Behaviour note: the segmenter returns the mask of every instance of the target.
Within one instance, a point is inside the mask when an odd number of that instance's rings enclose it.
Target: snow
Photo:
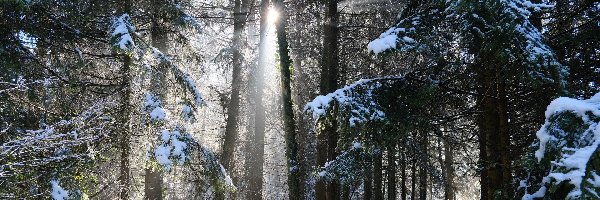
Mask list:
[[[363,145],[359,142],[354,142],[352,148],[355,149],[363,147],[361,146]]]
[[[192,107],[188,105],[184,105],[182,106],[182,110],[181,114],[183,119],[187,120],[191,120],[193,116],[192,111]]]
[[[592,184],[591,185],[595,187],[599,187],[600,189],[600,176],[595,172],[590,173],[592,174],[592,178],[587,179],[588,183]]]
[[[544,186],[542,186],[539,190],[532,194],[525,194],[522,199],[525,200],[533,200],[538,198],[542,198],[544,197],[547,190],[548,189]]]
[[[168,171],[172,168],[172,163],[171,159],[177,159],[179,165],[183,165],[188,158],[188,154],[187,156],[186,153],[188,145],[184,138],[188,137],[184,135],[179,131],[175,130],[171,131],[167,130],[161,130],[161,143],[155,150],[155,157],[158,163],[164,167]]]
[[[600,126],[597,118],[600,117],[600,92],[587,100],[580,100],[571,98],[563,97],[558,98],[551,102],[545,113],[546,121],[536,134],[540,142],[539,147],[535,152],[535,156],[539,163],[545,157],[545,153],[549,148],[554,149],[558,149],[560,153],[555,161],[551,161],[552,166],[548,175],[543,178],[542,185],[552,182],[558,183],[566,181],[575,187],[567,194],[567,198],[572,199],[580,198],[583,193],[582,188],[587,171],[595,169],[587,169],[588,163],[594,154],[600,147]],[[583,126],[588,127],[581,132],[572,133],[563,131],[551,121],[555,115],[567,112],[574,114],[583,121]],[[545,195],[547,188],[543,186],[533,194],[526,194],[522,199],[530,199],[542,197]],[[600,177],[592,170],[593,177],[585,180],[596,188],[600,187]],[[574,135],[576,140],[573,145],[567,146],[565,142],[560,140],[569,134]],[[589,188],[584,188],[592,194],[597,196],[596,192]]]
[[[402,37],[402,38],[404,42],[409,43],[415,43],[415,40],[409,37],[405,36]]]
[[[327,110],[331,106],[331,102],[335,101],[340,104],[345,111],[348,111],[349,115],[348,124],[352,127],[359,123],[369,120],[379,120],[385,118],[385,113],[378,109],[378,106],[372,96],[373,96],[372,92],[381,86],[380,82],[375,82],[380,79],[362,79],[354,83],[346,86],[326,95],[322,95],[318,96],[310,102],[305,105],[304,110],[305,113],[312,114],[313,119],[317,120],[325,115]],[[364,89],[363,93],[358,94],[354,91],[358,88]]]
[[[145,98],[144,105],[146,107],[154,107],[159,106],[160,102],[160,100],[158,100],[156,96],[150,93],[146,93],[148,94],[145,94]]]
[[[596,116],[600,116],[600,92],[591,98],[587,100],[582,100],[574,99],[566,97],[561,97],[554,100],[549,104],[545,113],[546,121],[544,125],[536,134],[536,135],[540,141],[540,148],[534,153],[539,162],[543,157],[544,152],[547,142],[551,140],[555,140],[556,138],[548,133],[548,131],[546,127],[550,126],[550,122],[547,120],[553,115],[557,113],[562,112],[568,111],[573,113],[580,117],[585,122],[589,122],[590,119],[586,113],[589,112]]]
[[[231,187],[235,188],[235,187],[231,178],[226,171],[224,167],[220,164],[219,164],[221,172],[224,176],[224,180],[226,185]]]
[[[163,108],[159,107],[156,107],[151,111],[150,116],[152,120],[155,120],[159,121],[161,120],[165,120],[167,116],[166,113],[166,112]]]
[[[159,62],[166,62],[171,68],[171,69],[177,77],[179,79],[183,81],[183,83],[189,91],[193,94],[195,103],[200,106],[204,104],[204,101],[201,93],[194,79],[187,73],[183,71],[174,64],[171,61],[169,57],[164,54],[159,50],[153,47],[151,53],[155,59]]]
[[[167,114],[165,109],[164,109],[160,106],[161,102],[158,98],[158,97],[150,93],[146,93],[144,99],[144,106],[147,110],[151,110],[150,111],[149,115],[151,120],[158,121],[166,120],[167,118]]]
[[[54,200],[66,200],[68,197],[68,191],[65,190],[60,186],[58,181],[56,180],[55,180],[50,181],[50,182],[52,186],[52,191],[51,195]]]
[[[116,39],[114,45],[120,49],[122,50],[129,51],[135,48],[135,44],[131,35],[132,32],[135,32],[135,27],[131,24],[131,19],[128,14],[125,13],[116,19],[112,26],[113,30],[111,34],[112,37]]]
[[[161,141],[165,143],[168,143],[170,139],[171,136],[169,131],[167,130],[162,130],[161,133]]]
[[[321,171],[317,174],[321,177],[325,177],[326,175],[326,171]]]
[[[375,52],[373,53],[378,54],[385,51],[389,49],[395,49],[398,37],[396,34],[382,34],[379,38],[372,41],[368,44],[368,50],[371,52]]]
[[[196,85],[195,81],[193,80],[189,74],[183,74],[182,77],[184,80],[188,88],[193,94],[195,102],[198,105],[203,105],[204,101],[202,95],[200,91]]]
[[[161,144],[160,146],[156,148],[155,153],[155,157],[159,165],[160,164],[161,165],[168,171],[170,170],[172,162],[171,161],[169,158],[171,149],[171,146],[167,144]]]
[[[381,34],[378,38],[372,41],[367,45],[368,51],[373,53],[378,54],[390,49],[397,49],[397,44],[399,40],[398,34],[402,33],[406,33],[406,28],[400,27],[392,27],[385,32]],[[414,39],[406,36],[402,36],[400,41],[408,44],[417,43]],[[412,27],[408,29],[412,33],[414,33],[416,29]],[[411,25],[416,25],[421,24],[417,21],[413,21]],[[397,24],[404,23],[402,21]]]
[[[178,157],[179,159],[179,164],[182,165],[184,164],[187,157],[185,154],[184,150],[187,148],[187,144],[179,139],[181,136],[181,135],[178,131],[174,131],[173,133],[173,137],[171,137],[171,144],[173,147],[173,149],[171,155],[174,157]]]
[[[80,48],[78,47],[77,47],[74,49],[78,55],[79,58],[83,60],[83,54]]]

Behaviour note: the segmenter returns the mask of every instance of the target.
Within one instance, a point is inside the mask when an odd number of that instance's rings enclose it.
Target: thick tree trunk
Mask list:
[[[395,144],[388,146],[387,162],[388,160],[387,175],[387,182],[388,180],[387,189],[388,199],[396,199],[396,146]]]
[[[129,119],[131,110],[130,111],[131,85],[131,59],[129,55],[124,55],[122,74],[123,74],[122,83],[124,90],[122,93],[122,99],[120,116],[121,136],[120,141],[121,149],[120,172],[118,180],[119,184],[120,190],[119,196],[121,200],[129,199],[130,173],[129,158],[129,154],[131,150],[130,143],[131,132],[130,129],[130,123]]]
[[[131,85],[131,70],[132,60],[130,56],[122,53],[123,63],[121,70],[122,77],[121,82],[123,88],[119,115],[120,120],[120,146],[121,144],[119,175],[118,179],[119,187],[119,197],[123,200],[129,199],[130,179],[130,165],[129,156],[131,149],[130,145],[131,129],[130,119],[131,111],[131,98],[132,94]],[[130,14],[131,8],[131,1],[127,0],[123,0],[119,6],[119,13],[124,14]]]
[[[383,190],[382,181],[383,177],[382,172],[382,154],[380,151],[375,157],[374,161],[373,174],[373,199],[383,199]]]
[[[274,5],[276,10],[279,11],[280,17],[276,23],[277,41],[279,54],[281,82],[281,89],[283,105],[282,112],[286,146],[286,153],[288,172],[287,182],[289,190],[288,197],[291,200],[300,199],[299,165],[297,157],[298,150],[296,138],[296,124],[294,116],[291,92],[291,74],[290,70],[292,63],[289,53],[286,29],[287,27],[287,12],[283,0],[275,0]]]
[[[323,33],[323,48],[321,64],[321,73],[320,90],[321,94],[326,94],[335,91],[338,87],[338,73],[339,67],[338,44],[338,27],[339,16],[337,8],[337,0],[327,0],[325,3],[326,9]],[[337,128],[337,123],[334,116],[320,134],[319,142],[321,143],[320,147],[318,148],[317,159],[319,166],[323,166],[326,160],[334,160],[337,155],[336,150],[338,137]],[[325,185],[322,180],[317,185],[317,199],[323,199],[324,196],[327,200],[339,199],[340,195],[340,189],[337,181],[333,181]],[[326,145],[321,144],[326,140]],[[322,152],[325,148],[326,153]]]
[[[363,180],[364,188],[364,198],[365,200],[369,200],[373,199],[372,187],[373,187],[372,183],[373,179],[373,166],[371,165],[367,166],[366,165],[365,173],[365,177]]]
[[[498,102],[497,106],[499,125],[498,129],[499,133],[499,145],[498,149],[500,154],[501,182],[504,197],[507,198],[510,194],[512,197],[511,191],[512,173],[510,150],[510,136],[508,120],[508,100],[507,98],[505,78],[502,73],[497,73],[496,78],[498,93]]]
[[[146,168],[145,171],[145,178],[144,176],[145,186],[144,191],[145,195],[144,199],[147,200],[161,200],[162,198],[162,174],[160,170],[151,168]]]
[[[241,74],[241,72],[243,57],[241,53],[242,45],[242,36],[246,21],[247,4],[247,0],[234,0],[234,8],[233,12],[234,20],[233,29],[234,33],[232,40],[232,77],[230,98],[227,107],[227,117],[224,137],[222,147],[222,151],[220,161],[223,166],[232,177],[234,184],[238,184],[238,179],[233,172],[235,165],[234,158],[235,148],[238,144],[238,129],[239,119],[240,97],[240,91],[243,84],[243,80]],[[222,194],[217,194],[217,198],[219,199],[223,198]]]
[[[321,133],[318,133],[316,139],[317,139],[316,158],[317,166],[320,167],[324,166],[327,161],[327,139],[326,134],[323,130]],[[326,192],[326,183],[322,180],[317,180],[317,182],[315,186],[315,196],[316,200],[325,200],[327,199]],[[319,171],[322,169],[316,169]]]
[[[504,195],[508,195],[510,184],[512,177],[510,166],[509,146],[510,139],[508,127],[507,102],[505,84],[502,79],[501,74],[498,70],[494,70],[494,66],[486,69],[481,69],[477,75],[482,87],[478,103],[482,113],[479,117],[480,141],[481,160],[483,164],[481,186],[482,184],[482,199],[494,199],[497,192],[501,192]]]

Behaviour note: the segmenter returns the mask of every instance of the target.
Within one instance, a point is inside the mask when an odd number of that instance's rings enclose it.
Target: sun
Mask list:
[[[268,11],[267,18],[268,23],[273,24],[277,21],[279,17],[279,13],[275,8],[271,6]]]

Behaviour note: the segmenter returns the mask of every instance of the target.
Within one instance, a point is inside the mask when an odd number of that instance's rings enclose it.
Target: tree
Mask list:
[[[600,114],[600,92],[589,99],[585,100],[580,100],[563,97],[557,98],[549,104],[546,113],[546,119],[544,125],[538,130],[536,142],[532,146],[534,151],[529,151],[522,161],[527,169],[533,171],[542,171],[542,177],[530,176],[521,180],[519,188],[524,189],[523,199],[588,199],[599,198],[600,186],[600,177],[595,170],[600,168],[599,140],[600,132],[599,124]]]
[[[439,54],[433,51],[438,44],[428,45],[433,39],[437,42],[446,38],[457,38],[444,32],[436,32],[434,28],[444,27],[462,37],[457,43],[468,50],[464,53],[473,56],[472,61],[465,63],[474,74],[474,78],[477,82],[475,90],[479,109],[482,113],[478,115],[479,141],[480,147],[482,199],[488,199],[511,194],[512,166],[512,160],[509,155],[510,139],[508,120],[508,113],[507,84],[516,81],[530,81],[541,89],[543,85],[552,85],[551,89],[557,94],[563,90],[566,70],[556,59],[553,52],[545,43],[540,33],[528,19],[533,12],[549,7],[544,4],[532,4],[521,1],[457,2],[449,2],[436,2],[435,6],[426,8],[411,17],[406,18],[383,34],[376,40],[369,44],[369,48],[375,53],[380,53],[389,49],[396,49],[403,52],[419,52],[435,60],[444,60],[437,57],[451,52]],[[447,21],[457,16],[462,16],[461,20]]]
[[[22,153],[2,160],[2,174],[18,172],[19,176],[6,176],[8,185],[2,185],[2,196],[8,198],[39,198],[40,194],[53,190],[69,191],[73,198],[83,198],[88,192],[90,197],[119,197],[123,199],[131,197],[132,163],[136,145],[132,139],[141,126],[140,115],[158,121],[165,118],[165,111],[155,98],[149,98],[150,104],[143,106],[140,92],[147,88],[139,88],[139,78],[145,75],[144,68],[159,63],[171,72],[178,83],[190,93],[195,105],[200,106],[203,101],[195,81],[172,60],[146,41],[144,27],[146,18],[141,17],[141,5],[125,1],[106,4],[85,1],[64,3],[49,1],[39,1],[31,2],[18,1],[1,3],[9,13],[1,12],[7,20],[17,22],[24,19],[25,23],[16,23],[3,32],[2,43],[15,44],[2,53],[26,59],[14,60],[15,65],[29,66],[20,75],[28,77],[15,80],[16,84],[1,90],[3,101],[26,100],[37,107],[29,113],[53,113],[49,115],[30,115],[31,125],[18,125],[2,130],[11,133],[1,139],[4,144],[11,144],[10,148],[2,150],[2,155],[16,150]],[[160,145],[167,147],[183,141],[188,148],[175,148],[166,154],[152,154],[157,157],[179,160],[183,152],[192,154],[200,150],[199,156],[189,156],[197,159],[210,173],[215,187],[220,184],[222,188],[227,188],[225,171],[219,166],[211,152],[181,133],[180,136],[170,136]],[[191,23],[192,19],[179,8],[168,11],[173,15],[160,16],[173,21]],[[11,40],[10,36],[22,32],[21,39]],[[33,98],[18,95],[19,91],[27,91]],[[105,167],[115,163],[120,163],[116,169]],[[97,180],[109,180],[111,185],[105,185]],[[37,78],[25,71],[37,72]],[[36,99],[37,94],[43,94],[43,98]],[[169,164],[164,158],[160,164]],[[176,8],[169,4],[163,8]],[[30,169],[23,172],[22,166]],[[151,106],[152,110],[143,110]],[[30,170],[37,167],[41,170]],[[19,163],[22,167],[14,167]]]
[[[247,20],[248,12],[248,2],[243,0],[235,0],[233,14],[234,18],[233,27],[232,51],[232,73],[231,92],[228,105],[227,106],[227,118],[223,143],[223,149],[221,155],[221,161],[226,169],[232,171],[234,168],[234,152],[238,139],[239,108],[240,106],[240,94],[241,86],[243,85],[241,72],[243,57],[241,52],[242,48],[242,34]]]
[[[338,28],[339,17],[338,10],[338,0],[329,0],[324,3],[326,7],[325,15],[325,19],[323,27],[323,45],[321,63],[321,75],[319,88],[322,95],[333,92],[334,90],[338,88],[338,73],[339,69],[338,40],[339,35]],[[323,166],[327,160],[334,160],[337,155],[336,149],[337,147],[338,134],[336,128],[336,120],[332,118],[328,123],[331,124],[325,126],[324,130],[319,133],[318,137],[318,141],[321,147],[318,147],[317,158],[317,164]],[[334,180],[326,185],[322,182],[318,182],[316,188],[316,195],[317,199],[338,199],[340,196],[340,186]]]
[[[282,116],[283,116],[286,147],[287,168],[289,172],[287,182],[289,189],[288,200],[300,199],[301,195],[300,190],[299,171],[298,154],[298,150],[296,136],[296,122],[294,116],[291,88],[291,75],[292,61],[289,54],[287,34],[287,12],[283,0],[275,0],[273,9],[279,12],[279,18],[275,25],[276,27],[278,49],[280,65],[279,67],[281,76],[281,96],[283,103]]]

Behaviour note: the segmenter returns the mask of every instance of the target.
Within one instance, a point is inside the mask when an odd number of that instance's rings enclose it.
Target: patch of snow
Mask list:
[[[363,147],[361,146],[363,145],[359,142],[354,142],[352,148],[355,149]]]
[[[382,86],[380,85],[382,84],[376,81],[380,79],[362,79],[354,83],[346,86],[326,95],[322,95],[318,96],[310,102],[306,104],[303,110],[308,114],[312,114],[313,119],[316,120],[325,115],[334,100],[341,106],[341,109],[346,109],[342,112],[348,113],[348,124],[352,127],[356,126],[356,124],[364,122],[368,120],[380,120],[385,117],[385,113],[380,110],[373,96],[373,91]],[[360,94],[355,90],[361,90]]]
[[[552,161],[552,166],[549,174],[543,178],[542,186],[543,185],[552,181],[558,183],[566,181],[575,187],[567,194],[567,198],[572,199],[581,197],[582,193],[583,180],[597,187],[600,186],[600,178],[593,172],[593,179],[589,178],[585,180],[588,162],[600,146],[600,125],[597,121],[590,119],[590,115],[600,118],[600,92],[587,100],[581,100],[564,97],[558,98],[551,102],[545,113],[546,119],[545,123],[536,134],[540,142],[539,147],[535,152],[535,156],[539,163],[544,157],[547,148],[558,148],[560,152],[559,157]],[[583,125],[588,127],[583,132],[567,133],[553,126],[550,120],[553,115],[568,112],[574,114],[583,121]],[[566,136],[566,134],[577,134],[579,139],[573,146],[567,146],[559,140]],[[522,199],[530,199],[542,197],[545,195],[547,188],[543,186],[533,194],[526,194]],[[595,190],[589,193],[595,194]],[[584,189],[591,191],[588,187]]]
[[[161,141],[165,143],[168,143],[170,139],[171,135],[169,131],[167,130],[162,130],[161,133]]]
[[[220,164],[219,164],[221,172],[224,176],[224,178],[225,184],[231,187],[235,188],[235,184],[234,186],[232,179],[231,178],[226,171],[224,167]]]
[[[415,40],[409,37],[405,36],[402,37],[402,38],[404,42],[409,43],[415,43]]]
[[[131,34],[135,32],[135,28],[131,22],[131,19],[129,15],[125,13],[119,17],[115,20],[112,26],[113,30],[111,34],[111,35],[115,40],[115,41],[114,45],[120,49],[127,51],[133,50],[135,48],[135,44],[133,38]]]
[[[159,165],[160,164],[161,165],[168,171],[170,170],[172,163],[170,159],[169,158],[171,150],[171,146],[168,144],[161,144],[160,146],[155,149],[155,157]]]
[[[151,111],[150,116],[152,120],[155,120],[159,121],[161,120],[165,120],[167,116],[166,113],[166,112],[163,108],[159,107],[156,107]]]
[[[327,171],[321,171],[317,174],[321,177],[325,177],[327,173],[325,172]]]
[[[396,34],[388,34],[384,35],[382,34],[379,38],[374,40],[369,43],[367,47],[369,51],[378,54],[385,51],[389,49],[395,49],[398,37]]]
[[[57,180],[53,180],[51,181],[50,182],[52,187],[52,191],[51,195],[54,200],[66,200],[68,197],[68,191],[65,190],[60,186],[58,181]]]

